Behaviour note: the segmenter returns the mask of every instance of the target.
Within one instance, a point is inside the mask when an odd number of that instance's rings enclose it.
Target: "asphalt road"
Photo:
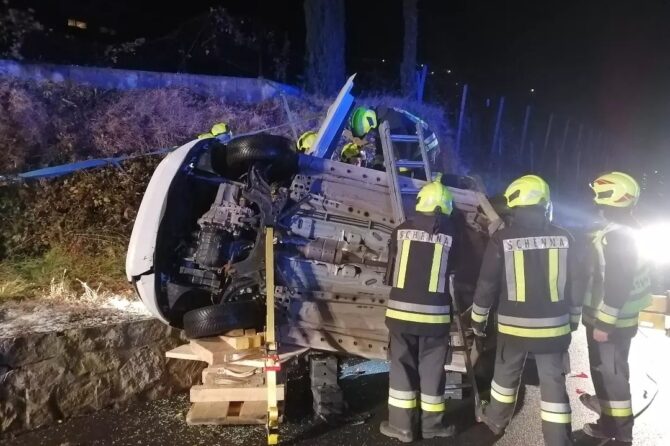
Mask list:
[[[8,446],[142,445],[215,445],[246,446],[265,444],[264,427],[221,427],[217,426],[191,427],[186,425],[184,417],[189,405],[185,394],[170,399],[134,405],[123,411],[105,410],[88,416],[71,419],[60,424],[15,436],[0,437],[0,445]],[[352,374],[342,379],[342,384],[353,413],[370,412],[371,418],[359,424],[334,427],[309,420],[310,403],[306,383],[297,383],[289,392],[291,414],[281,428],[282,445],[346,445],[365,446],[402,444],[378,434],[378,425],[386,416],[385,400],[387,395],[388,375],[383,372],[384,364],[358,364],[356,368],[369,370],[365,375]],[[659,332],[644,330],[635,338],[631,356],[633,400],[634,412],[639,413],[645,406],[649,406],[636,420],[634,445],[657,446],[670,446],[670,419],[667,408],[670,408],[670,339]],[[424,441],[419,444],[434,445],[489,446],[543,445],[539,412],[539,389],[533,363],[529,361],[520,393],[516,415],[503,438],[496,439],[483,425],[474,424],[471,400],[455,401],[449,403],[450,419],[458,426],[459,434],[453,441],[437,440]],[[583,330],[575,335],[571,349],[572,374],[567,381],[573,409],[573,428],[579,446],[616,446],[614,442],[599,442],[584,438],[579,431],[584,423],[593,421],[597,418],[577,401],[578,390],[593,392],[590,379],[582,377],[582,373],[589,375]]]

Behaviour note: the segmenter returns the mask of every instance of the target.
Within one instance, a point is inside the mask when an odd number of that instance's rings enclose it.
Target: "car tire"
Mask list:
[[[298,172],[298,157],[293,148],[293,143],[287,138],[278,135],[258,134],[235,138],[223,146],[218,146],[212,149],[211,157],[213,170],[220,175],[236,180],[249,171],[251,166],[257,165],[263,168],[267,168],[266,177],[272,182],[288,180]]]
[[[239,329],[255,329],[260,330],[263,328],[265,320],[264,308],[256,302],[250,301],[242,301],[219,304],[196,309],[186,313],[183,318],[183,326],[186,336],[191,339],[214,336],[220,335],[229,331]]]

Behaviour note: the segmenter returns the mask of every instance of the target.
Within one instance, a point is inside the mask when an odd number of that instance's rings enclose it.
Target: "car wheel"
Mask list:
[[[186,313],[183,318],[183,325],[186,336],[192,339],[220,335],[231,330],[242,329],[255,329],[260,330],[264,327],[265,318],[264,309],[262,305],[252,301],[241,301],[220,304],[196,309]]]
[[[291,140],[282,136],[265,134],[258,134],[235,138],[223,146],[214,147],[211,154],[212,167],[218,174],[231,179],[238,179],[247,172],[251,166],[256,165],[267,168],[266,176],[272,182],[290,179],[298,170],[298,157],[294,150]]]

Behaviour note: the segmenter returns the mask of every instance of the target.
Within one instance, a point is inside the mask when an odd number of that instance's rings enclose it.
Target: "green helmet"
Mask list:
[[[202,133],[198,135],[197,134],[197,139],[203,139],[212,138],[215,136],[211,133],[207,132],[206,133]]]
[[[230,131],[228,125],[225,123],[222,122],[215,124],[211,129],[210,133],[215,136],[216,136],[227,133]]]
[[[515,180],[509,185],[504,193],[509,208],[520,206],[550,205],[550,192],[549,185],[541,177],[534,175],[526,175]]]
[[[415,210],[418,212],[427,213],[435,212],[437,208],[442,214],[451,215],[453,208],[453,197],[448,188],[439,181],[433,181],[424,185],[418,193]]]
[[[307,131],[301,135],[296,143],[296,147],[299,152],[309,155],[313,153],[315,148],[314,147],[317,137],[317,133],[313,131]]]
[[[374,110],[364,107],[357,107],[354,111],[351,117],[350,124],[351,131],[354,136],[360,138],[366,135],[371,130],[377,127],[377,116]]]

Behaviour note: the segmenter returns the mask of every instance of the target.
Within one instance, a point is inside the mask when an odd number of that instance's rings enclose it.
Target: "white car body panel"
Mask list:
[[[154,254],[158,229],[164,214],[169,187],[188,153],[198,140],[194,140],[170,153],[157,167],[148,185],[142,200],[131,235],[126,262],[126,273],[129,281],[151,270],[154,264]]]

